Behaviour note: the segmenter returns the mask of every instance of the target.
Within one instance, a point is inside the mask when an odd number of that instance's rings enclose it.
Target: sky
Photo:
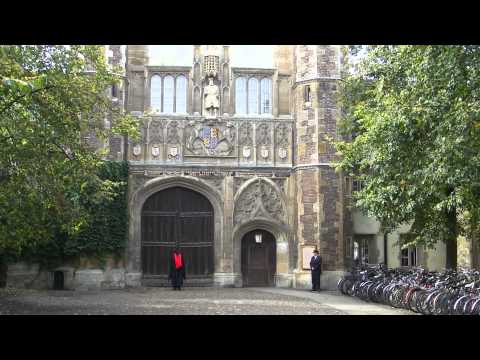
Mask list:
[[[230,45],[230,65],[234,67],[274,68],[274,62],[273,55],[274,45]],[[150,65],[165,65],[192,66],[193,60],[193,45],[150,45],[149,48]]]

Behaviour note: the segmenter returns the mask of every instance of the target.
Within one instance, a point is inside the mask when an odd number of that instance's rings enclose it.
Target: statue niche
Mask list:
[[[209,118],[216,118],[218,115],[220,105],[219,92],[219,87],[213,83],[213,77],[209,77],[208,81],[209,81],[208,85],[204,87],[204,102],[205,116]]]
[[[218,78],[219,70],[219,57],[216,50],[216,46],[211,46],[208,50],[207,56],[204,57],[204,79],[206,80],[206,84],[203,90],[203,102],[204,116],[208,118],[215,118],[218,116],[220,109],[220,92],[218,84],[220,82]]]

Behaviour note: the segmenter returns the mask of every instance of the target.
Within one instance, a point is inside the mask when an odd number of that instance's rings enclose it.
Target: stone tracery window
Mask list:
[[[181,74],[175,77],[169,74],[164,76],[156,74],[151,77],[150,86],[150,107],[153,112],[172,113],[176,113],[187,114],[187,91],[188,83],[185,75]]]
[[[235,113],[241,115],[247,115],[245,114],[255,115],[259,114],[264,115],[268,115],[272,113],[272,79],[265,77],[260,78],[257,76],[241,76],[236,78],[235,85]]]

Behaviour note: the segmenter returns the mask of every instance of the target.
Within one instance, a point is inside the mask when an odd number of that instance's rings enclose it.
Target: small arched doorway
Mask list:
[[[243,286],[273,286],[275,282],[274,278],[276,271],[276,243],[275,238],[270,232],[263,230],[253,230],[243,236],[241,244],[241,266],[243,282]]]
[[[142,268],[144,283],[151,285],[166,285],[168,280],[169,262],[169,256],[175,247],[180,248],[185,257],[187,281],[191,283],[202,282],[206,280],[212,280],[214,269],[214,253],[213,249],[214,237],[214,214],[212,205],[206,197],[195,191],[181,187],[171,187],[151,195],[145,202],[142,210],[141,221],[141,250]]]

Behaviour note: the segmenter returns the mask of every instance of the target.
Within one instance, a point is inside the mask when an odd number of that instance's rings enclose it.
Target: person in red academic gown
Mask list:
[[[170,265],[169,278],[172,283],[173,290],[180,290],[183,285],[183,280],[186,279],[185,268],[185,262],[183,254],[176,248],[173,252],[170,258]]]

